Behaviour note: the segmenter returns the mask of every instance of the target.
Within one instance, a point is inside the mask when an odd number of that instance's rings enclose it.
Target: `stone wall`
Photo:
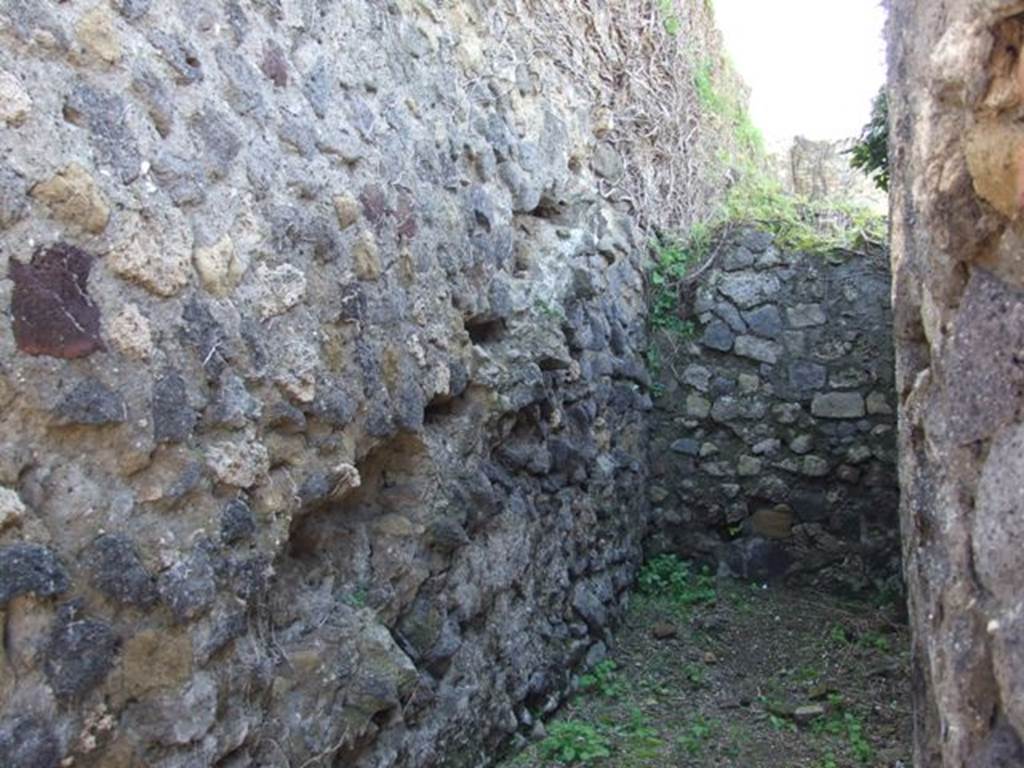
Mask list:
[[[777,248],[769,234],[747,230],[717,245],[711,267],[701,276],[691,298],[695,334],[691,340],[665,331],[656,339],[660,369],[652,459],[651,499],[659,525],[648,546],[678,551],[744,578],[767,579],[818,572],[830,565],[828,582],[850,588],[878,587],[899,570],[895,430],[889,272],[884,253],[789,253]]]
[[[7,766],[438,766],[481,766],[558,703],[577,664],[598,659],[637,565],[645,521],[647,375],[641,241],[615,179],[636,160],[617,151],[607,82],[588,69],[566,74],[557,50],[541,51],[519,38],[511,3],[324,0],[7,0],[0,5],[0,500],[0,764]],[[689,44],[708,50],[705,3],[679,4]],[[700,116],[673,113],[691,137]],[[650,34],[669,34],[652,11]]]
[[[1024,181],[1024,78],[1020,54],[1024,40],[1023,3],[1004,0],[935,0],[927,3],[892,0],[889,35],[894,293],[900,423],[903,548],[913,627],[917,765],[981,768],[1024,765],[1024,496],[1024,365],[1024,275],[1021,258],[1024,235],[1020,213]]]

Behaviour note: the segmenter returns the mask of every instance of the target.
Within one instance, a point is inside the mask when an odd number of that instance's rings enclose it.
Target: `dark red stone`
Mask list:
[[[70,359],[85,357],[104,348],[100,335],[100,311],[89,295],[87,283],[94,257],[81,249],[65,243],[37,247],[29,264],[11,261],[9,275],[14,284],[11,308],[14,337],[19,350],[30,355]]]
[[[273,43],[265,43],[261,65],[261,69],[265,76],[273,82],[276,87],[282,88],[288,86],[288,68],[284,53],[279,46]]]
[[[379,225],[383,218],[390,213],[391,213],[384,190],[378,184],[367,184],[363,189],[359,197],[362,204],[364,214],[368,221],[375,225]]]
[[[397,224],[397,230],[400,237],[407,241],[414,239],[418,230],[416,212],[413,200],[407,194],[403,193],[399,198],[396,214]]]

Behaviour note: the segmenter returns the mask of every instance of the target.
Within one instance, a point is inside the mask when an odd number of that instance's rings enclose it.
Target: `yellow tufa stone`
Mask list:
[[[176,689],[191,677],[193,651],[191,641],[187,633],[172,633],[165,630],[150,630],[142,630],[124,642],[121,653],[120,675],[115,675],[112,680],[118,693],[128,699],[139,698],[144,694],[154,691]]]
[[[363,231],[359,236],[353,246],[352,252],[356,274],[360,279],[369,280],[376,280],[380,277],[382,270],[377,243],[373,235],[368,231]]]
[[[33,102],[19,79],[11,73],[0,70],[0,124],[5,124],[11,126],[17,126],[24,122],[31,110]]]
[[[976,193],[1006,217],[1012,219],[1016,218],[1021,209],[1021,196],[1024,191],[1024,127],[996,120],[986,120],[979,123],[968,132],[964,141],[966,160]]]
[[[339,226],[343,230],[347,229],[352,226],[358,221],[360,214],[360,207],[359,203],[355,198],[348,194],[334,196],[333,202]]]
[[[80,165],[73,163],[62,170],[49,180],[37,184],[30,193],[33,198],[48,208],[53,217],[65,224],[93,234],[101,234],[106,228],[110,218],[110,207],[91,175]]]
[[[151,235],[143,230],[113,248],[106,261],[111,270],[122,278],[139,284],[155,295],[166,298],[173,296],[189,283],[191,268],[190,253],[186,252],[180,243],[157,243]]]
[[[204,288],[214,296],[225,296],[233,290],[244,275],[248,267],[248,260],[239,255],[230,236],[226,235],[216,243],[208,247],[195,249],[194,264]]]
[[[127,357],[140,360],[148,359],[153,351],[153,341],[149,321],[142,313],[137,305],[130,304],[107,323],[107,336],[114,346]]]
[[[84,52],[87,56],[109,65],[114,65],[120,62],[122,58],[122,46],[110,12],[103,4],[95,7],[82,16],[76,27],[76,37]]]

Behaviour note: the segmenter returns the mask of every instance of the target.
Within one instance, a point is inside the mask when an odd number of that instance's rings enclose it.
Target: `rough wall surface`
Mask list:
[[[1024,764],[1024,457],[1024,362],[1024,272],[1021,257],[1024,235],[1020,215],[1024,175],[1024,71],[1021,64],[1024,3],[989,0],[892,1],[890,28],[890,79],[894,298],[900,416],[900,444],[904,557],[914,635],[917,765],[983,768]]]
[[[766,232],[746,231],[717,246],[713,266],[702,276],[692,298],[696,337],[688,341],[665,331],[656,339],[660,369],[652,445],[653,548],[677,550],[745,578],[765,579],[830,569],[830,574],[852,588],[879,585],[899,571],[898,514],[889,270],[884,252],[813,254],[781,252]]]
[[[645,515],[647,389],[641,247],[627,211],[602,185],[634,162],[601,137],[615,136],[607,111],[554,64],[556,57],[520,44],[510,18],[488,3],[355,0],[94,0],[5,0],[0,5],[0,456],[0,764],[7,766],[313,766],[479,766],[557,701],[578,662],[597,658],[639,557]]]

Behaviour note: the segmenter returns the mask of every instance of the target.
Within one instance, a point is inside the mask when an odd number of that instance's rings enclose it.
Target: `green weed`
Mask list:
[[[590,672],[580,677],[581,690],[596,693],[607,698],[616,697],[622,694],[625,686],[619,678],[615,662],[611,660],[605,660],[596,665]]]
[[[610,742],[604,731],[590,724],[575,720],[553,722],[548,729],[548,735],[539,745],[540,754],[547,760],[552,760],[564,765],[577,764],[585,766],[593,761],[611,756]]]
[[[677,738],[676,742],[690,757],[695,757],[700,754],[708,740],[715,734],[716,724],[701,715],[696,715],[684,728],[683,734]]]
[[[641,594],[653,597],[666,598],[679,605],[686,607],[714,603],[717,597],[715,582],[706,566],[697,575],[690,573],[690,564],[671,554],[657,556],[648,561],[641,570],[638,579],[638,587]]]

